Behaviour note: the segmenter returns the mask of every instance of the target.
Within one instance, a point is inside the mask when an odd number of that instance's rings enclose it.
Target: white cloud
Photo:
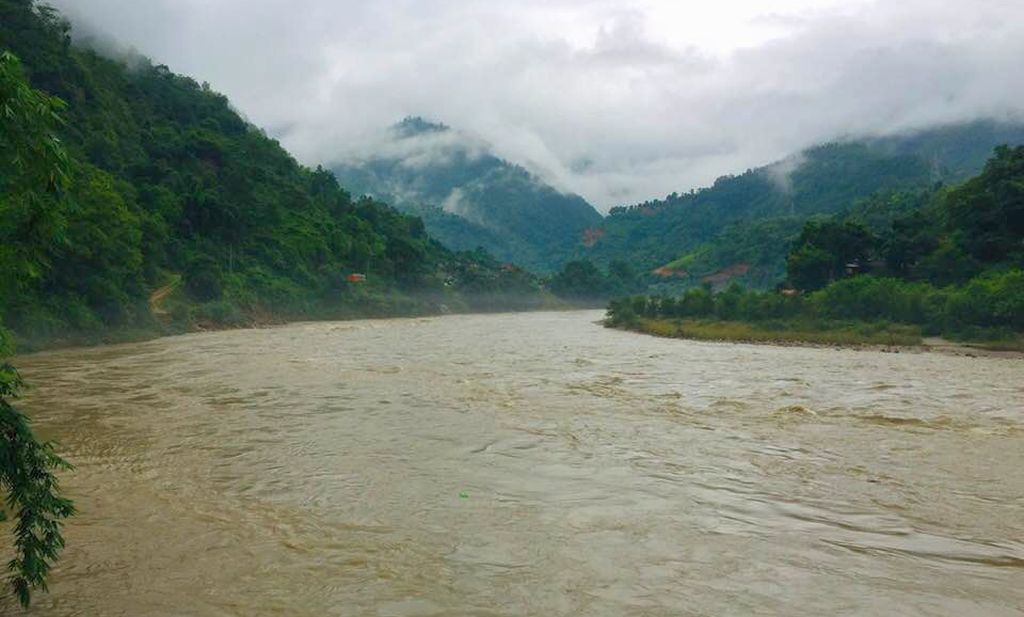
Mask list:
[[[56,0],[55,5],[179,71],[207,81],[226,94],[251,119],[275,134],[301,159],[311,163],[342,158],[384,127],[409,114],[445,122],[492,144],[499,153],[606,208],[707,184],[717,176],[781,158],[810,144],[842,135],[876,134],[983,116],[1019,115],[1024,97],[1024,3],[992,0],[810,1],[719,0],[712,3],[647,0],[453,0],[295,1],[245,0]]]

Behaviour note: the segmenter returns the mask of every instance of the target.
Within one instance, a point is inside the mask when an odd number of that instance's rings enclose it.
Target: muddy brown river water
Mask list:
[[[24,356],[17,361],[34,389],[23,402],[38,426],[78,468],[63,484],[82,512],[67,527],[68,547],[47,595],[40,594],[30,614],[41,616],[371,616],[872,615],[1015,616],[1024,613],[1024,360],[689,342],[602,329],[597,311],[300,324],[269,329],[185,335],[143,343]]]

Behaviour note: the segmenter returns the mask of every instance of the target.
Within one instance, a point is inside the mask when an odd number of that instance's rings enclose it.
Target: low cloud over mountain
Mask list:
[[[1024,81],[1018,62],[1024,55],[1024,4],[992,0],[823,1],[795,0],[773,3],[771,12],[755,0],[726,0],[709,7],[655,0],[528,0],[508,4],[482,0],[383,0],[372,2],[305,0],[301,2],[166,0],[55,0],[73,19],[224,91],[256,123],[266,127],[303,160],[316,163],[367,147],[375,130],[409,114],[448,122],[491,143],[500,156],[523,164],[560,190],[578,193],[602,209],[709,183],[716,175],[776,160],[809,145],[840,136],[881,134],[980,117],[1020,117]]]

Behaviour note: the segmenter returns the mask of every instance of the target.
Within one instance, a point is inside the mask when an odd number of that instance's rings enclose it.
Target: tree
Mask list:
[[[592,300],[610,296],[609,282],[606,276],[590,260],[575,260],[567,262],[562,271],[556,274],[550,281],[550,288],[556,294],[563,297],[584,300]]]
[[[814,290],[822,288],[830,283],[834,258],[829,252],[813,246],[803,246],[788,255],[786,265],[788,281],[798,289],[809,290]]]
[[[787,273],[791,283],[802,289],[817,289],[844,275],[847,264],[854,263],[861,268],[865,267],[876,242],[870,231],[861,224],[828,220],[807,222],[795,244],[795,248],[787,258]]]
[[[896,219],[891,224],[891,228],[884,234],[882,250],[887,267],[893,273],[902,276],[911,276],[921,259],[935,250],[940,242],[940,230],[935,212],[918,210]]]
[[[59,113],[64,107],[63,102],[33,89],[27,83],[19,60],[10,52],[0,52],[0,273],[0,299],[11,298],[22,285],[40,276],[45,265],[47,249],[62,232],[63,216],[51,196],[61,194],[66,186],[69,173],[68,158],[55,131],[61,122]]]
[[[636,293],[640,291],[644,288],[644,283],[639,277],[634,267],[628,262],[624,260],[612,260],[608,267],[608,279],[613,288],[613,292],[617,295]]]
[[[65,545],[61,530],[63,520],[75,512],[71,500],[61,496],[54,470],[68,470],[72,467],[56,454],[51,443],[38,441],[32,432],[27,418],[9,402],[15,398],[23,384],[18,373],[10,364],[4,363],[0,368],[0,485],[6,493],[5,504],[8,510],[15,512],[14,541],[16,556],[8,564],[12,588],[22,606],[29,606],[32,589],[47,589],[46,579],[52,565]]]
[[[950,192],[946,205],[950,227],[959,232],[959,242],[969,255],[983,262],[995,263],[1014,258],[1020,258],[1024,251],[1024,244],[1021,240],[1024,235],[1024,146],[1015,147],[999,146],[986,165],[983,172]]]
[[[70,469],[70,465],[55,454],[52,444],[38,441],[31,430],[28,419],[12,405],[23,385],[20,375],[8,362],[0,363],[0,489],[6,494],[5,507],[15,515],[14,536],[15,557],[8,564],[12,589],[23,607],[29,605],[32,589],[46,589],[46,578],[64,543],[61,531],[62,521],[75,512],[72,502],[60,494],[54,470]],[[45,236],[51,233],[45,229],[53,224],[46,208],[54,204],[50,199],[62,191],[69,177],[68,158],[53,130],[60,122],[58,114],[64,104],[35,90],[27,84],[19,62],[12,54],[3,51],[0,55],[0,149],[6,156],[0,160],[0,215],[9,223],[9,218],[20,217],[16,225],[4,229],[25,233],[40,231]],[[0,256],[0,265],[5,268],[3,278],[35,275],[41,267],[37,260],[42,248],[29,245],[25,250],[7,252]],[[14,352],[11,337],[0,325],[0,360]]]

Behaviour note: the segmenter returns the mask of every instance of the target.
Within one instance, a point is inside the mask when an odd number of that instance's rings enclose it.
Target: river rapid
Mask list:
[[[77,468],[63,483],[81,512],[67,526],[68,545],[47,594],[39,594],[30,614],[41,616],[480,616],[879,615],[1016,616],[1024,613],[1024,360],[679,341],[605,329],[595,323],[601,312],[585,311],[297,324],[267,329],[193,334],[134,344],[37,354],[17,359],[24,377],[35,386],[22,402],[37,426]]]

